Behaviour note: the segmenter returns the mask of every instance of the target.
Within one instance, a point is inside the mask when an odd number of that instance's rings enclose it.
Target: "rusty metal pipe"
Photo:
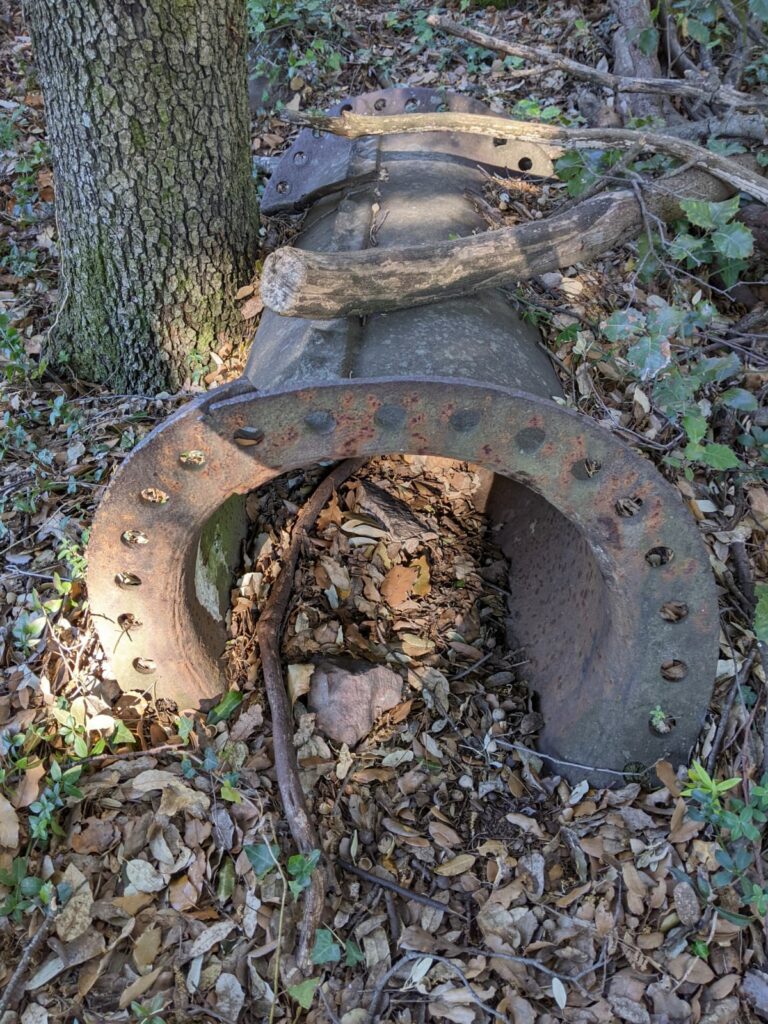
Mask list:
[[[704,546],[677,493],[649,463],[591,420],[552,401],[563,393],[536,331],[521,320],[502,292],[490,289],[474,296],[367,318],[316,322],[264,314],[243,379],[195,400],[150,435],[123,464],[102,501],[91,538],[89,588],[100,636],[122,686],[154,690],[187,706],[216,696],[224,686],[218,659],[225,639],[222,618],[201,593],[198,550],[201,533],[215,524],[226,499],[261,486],[282,472],[324,460],[398,452],[427,453],[468,461],[494,474],[486,507],[509,563],[510,642],[527,651],[529,684],[537,692],[545,722],[540,748],[556,758],[618,770],[663,758],[686,760],[706,710],[717,657],[717,602]],[[390,136],[353,142],[302,131],[274,171],[262,203],[266,213],[309,207],[297,245],[326,252],[434,241],[486,229],[471,195],[481,190],[487,169],[524,168],[530,173],[551,174],[548,158],[538,147],[463,136]],[[488,112],[475,102],[426,90],[388,90],[345,102],[361,112],[439,109]],[[672,728],[659,734],[650,718],[658,705]]]

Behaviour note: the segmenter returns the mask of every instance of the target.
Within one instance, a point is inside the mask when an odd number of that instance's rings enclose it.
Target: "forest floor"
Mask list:
[[[120,694],[97,642],[86,598],[87,539],[94,510],[113,471],[143,436],[193,394],[239,375],[244,353],[223,349],[184,394],[134,398],[57,376],[43,355],[58,301],[55,199],[34,57],[17,6],[13,3],[0,40],[0,457],[0,1016],[1,1023],[214,1021],[419,1022],[722,1024],[768,1019],[767,884],[762,836],[768,808],[764,641],[768,642],[768,442],[765,264],[747,257],[734,269],[747,291],[728,290],[733,267],[703,254],[694,274],[674,253],[675,240],[627,244],[592,262],[522,284],[509,296],[540,331],[560,373],[567,403],[617,431],[674,483],[707,544],[721,600],[720,656],[712,705],[691,759],[706,767],[690,797],[686,771],[658,765],[662,786],[631,778],[608,790],[569,785],[534,753],[541,720],[525,684],[525,652],[507,649],[497,556],[471,499],[479,484],[472,467],[410,457],[375,459],[344,485],[321,513],[300,564],[282,649],[293,700],[302,709],[310,655],[372,654],[363,628],[378,606],[388,609],[373,659],[397,669],[403,691],[360,744],[325,739],[311,714],[296,715],[300,763],[333,877],[308,979],[291,983],[286,970],[314,858],[295,856],[279,804],[254,622],[288,541],[291,519],[316,483],[313,472],[282,478],[250,500],[253,529],[233,592],[228,668],[235,688],[211,716],[180,717],[144,694]],[[273,58],[255,53],[258,90],[302,110],[390,84],[445,86],[517,116],[569,124],[612,98],[555,70],[519,75],[520,63],[432,31],[427,4],[338,3],[332,19],[320,0],[285,7],[251,0],[251,16],[267,21]],[[614,19],[607,3],[522,0],[508,9],[448,13],[504,38],[550,47],[593,67],[611,65]],[[492,226],[539,218],[569,199],[564,184],[492,179],[482,200]],[[727,19],[690,16],[695,5],[678,3],[680,39],[693,60],[730,68],[736,45]],[[650,347],[663,364],[652,371],[632,347],[638,338],[604,329],[613,313],[630,307],[646,322]],[[292,130],[269,109],[253,117],[253,155],[270,156],[284,149]],[[370,510],[383,491],[399,506],[406,532],[381,530]],[[572,165],[571,191],[611,170],[588,157]],[[740,74],[743,89],[764,90],[765,70],[758,55]],[[264,257],[281,236],[281,225],[263,224]],[[677,326],[659,338],[650,327],[662,309]],[[243,297],[243,316],[258,325],[256,293]],[[675,230],[696,242],[702,226],[691,221]],[[653,158],[634,173],[657,173]]]

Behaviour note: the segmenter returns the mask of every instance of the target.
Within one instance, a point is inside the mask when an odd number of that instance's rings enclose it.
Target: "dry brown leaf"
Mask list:
[[[0,846],[10,849],[17,849],[19,842],[19,821],[15,810],[6,797],[0,794]]]
[[[434,869],[434,873],[440,876],[447,877],[453,877],[468,871],[474,864],[476,860],[475,856],[468,854],[460,854],[455,857],[445,862]]]
[[[413,594],[418,597],[423,597],[429,595],[431,591],[430,574],[430,568],[426,556],[421,556],[412,563],[412,567],[418,569],[418,575],[413,587]]]
[[[127,862],[125,866],[126,876],[129,882],[137,892],[148,893],[158,892],[165,888],[167,883],[163,875],[152,865],[148,861],[141,859],[134,859]]]
[[[120,1009],[126,1009],[133,1002],[150,990],[159,976],[163,968],[161,966],[156,968],[146,975],[138,978],[121,993],[118,1004]]]
[[[142,974],[146,972],[147,968],[151,967],[160,948],[162,933],[160,928],[147,928],[139,937],[134,945],[133,952],[133,958],[137,968]]]
[[[81,822],[80,831],[73,832],[71,838],[71,845],[75,852],[86,854],[99,854],[103,853],[118,842],[120,837],[118,828],[112,821],[94,817],[90,817]]]
[[[521,829],[525,832],[534,835],[540,839],[544,839],[544,834],[538,822],[535,818],[516,812],[510,812],[504,816],[507,821]]]
[[[259,294],[255,294],[246,301],[241,308],[241,316],[246,320],[253,318],[263,311],[264,304]]]
[[[80,936],[91,927],[91,909],[94,901],[91,889],[86,878],[74,864],[68,864],[61,881],[71,887],[71,895],[56,918],[55,927],[57,935],[64,941],[70,941]]]
[[[444,823],[439,821],[432,821],[429,825],[429,830],[430,834],[435,841],[437,845],[446,849],[451,849],[462,842],[461,838],[456,831]]]
[[[309,692],[310,688],[310,682],[316,666],[313,664],[289,664],[287,667],[287,686],[290,698],[292,703]]]
[[[386,575],[380,587],[381,595],[390,607],[397,608],[406,602],[419,576],[419,569],[412,566],[395,565]]]

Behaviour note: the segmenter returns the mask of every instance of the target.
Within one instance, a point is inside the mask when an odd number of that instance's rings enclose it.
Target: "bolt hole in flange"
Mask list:
[[[686,618],[689,612],[688,604],[682,602],[671,601],[663,604],[660,610],[661,617],[667,621],[673,623],[679,622]]]
[[[378,113],[385,109],[386,105],[386,99],[379,97],[374,103],[374,108]]]
[[[140,493],[141,499],[148,504],[157,504],[161,505],[166,504],[169,500],[169,495],[164,491],[158,488],[153,487],[149,487],[143,489]]]
[[[129,633],[139,629],[143,624],[136,616],[131,613],[124,613],[119,615],[117,620],[120,627],[124,632]]]
[[[645,559],[649,566],[656,568],[669,564],[674,559],[674,553],[671,548],[664,546],[655,546],[647,551],[645,555]]]
[[[259,428],[253,427],[244,427],[235,431],[234,435],[234,439],[237,444],[242,447],[251,447],[259,445],[264,441],[265,435],[264,431]]]
[[[156,664],[154,660],[137,657],[133,661],[133,667],[139,674],[146,675],[150,675],[155,673],[157,669]]]
[[[347,103],[341,106],[340,111],[343,115],[343,113],[352,112],[353,108],[352,104]]]
[[[116,574],[115,578],[115,582],[121,589],[128,589],[141,586],[142,582],[141,578],[137,575],[133,573],[123,571]]]
[[[655,735],[661,737],[666,736],[672,732],[676,724],[675,718],[659,706],[657,706],[649,713],[649,723],[650,731]]]
[[[643,505],[643,499],[638,496],[624,497],[618,499],[615,504],[616,511],[619,516],[625,518],[632,517],[639,513]]]
[[[671,659],[662,663],[661,668],[661,673],[664,679],[671,682],[679,681],[685,678],[688,673],[688,666],[684,661],[677,659]]]
[[[143,531],[135,529],[130,529],[123,532],[121,536],[121,539],[124,544],[130,547],[142,546],[148,544],[149,540],[147,536]]]
[[[299,166],[304,165],[307,161],[307,157],[305,152],[301,151],[297,151],[293,156],[293,163]]]
[[[572,475],[577,479],[586,481],[595,477],[602,467],[600,462],[594,459],[587,458],[573,464],[571,468]]]
[[[504,146],[508,144],[508,140],[505,138],[493,138],[493,143],[494,147],[500,147]]]
[[[533,166],[533,161],[528,157],[522,157],[518,162],[518,167],[520,171],[526,172],[530,171]]]
[[[418,106],[418,102],[415,98],[411,97],[406,100],[404,105],[404,109],[406,113],[414,112]]]
[[[289,181],[282,180],[277,183],[276,188],[277,192],[284,195],[289,193],[291,187]]]
[[[180,464],[187,468],[192,469],[199,468],[205,465],[206,461],[205,453],[200,450],[189,450],[181,453],[179,457]]]

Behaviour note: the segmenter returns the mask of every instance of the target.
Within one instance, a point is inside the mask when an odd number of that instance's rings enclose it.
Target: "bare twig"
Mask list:
[[[292,712],[284,681],[280,656],[280,639],[293,583],[294,574],[305,535],[337,487],[364,463],[364,459],[349,459],[337,465],[322,481],[296,517],[290,542],[284,557],[280,573],[272,587],[257,622],[256,637],[259,644],[265,688],[269,702],[272,720],[274,759],[278,785],[285,816],[299,851],[304,855],[321,848],[318,836],[308,810],[300,779],[293,734]],[[298,958],[299,964],[307,966],[316,928],[322,914],[325,888],[323,870],[313,872],[311,884],[305,895]]]
[[[563,56],[545,47],[533,46],[510,42],[458,24],[445,17],[433,15],[427,19],[431,25],[445,32],[486,48],[539,63],[548,63],[550,67],[564,72],[575,78],[592,82],[621,93],[653,93],[664,96],[678,95],[690,97],[695,100],[707,99],[734,108],[754,108],[768,105],[768,100],[721,85],[714,90],[711,95],[707,95],[708,81],[703,75],[688,82],[672,78],[661,78],[651,79],[616,75],[606,71],[601,71]]]
[[[539,758],[561,766],[580,769],[594,773],[601,773],[625,779],[637,775],[637,772],[625,772],[563,760],[531,749],[522,745],[507,742],[494,736],[494,742],[503,749],[514,750],[534,758]]]
[[[31,941],[25,948],[22,956],[0,998],[0,1022],[8,1009],[12,1007],[15,1001],[19,987],[25,976],[31,961],[46,941],[54,922],[56,915],[55,909],[49,908],[45,913],[42,921]]]
[[[439,911],[462,917],[467,916],[452,910],[449,906],[423,894],[405,888],[390,880],[367,871],[347,861],[337,859],[336,863],[344,870],[370,883],[392,892],[407,900],[411,900]]]

